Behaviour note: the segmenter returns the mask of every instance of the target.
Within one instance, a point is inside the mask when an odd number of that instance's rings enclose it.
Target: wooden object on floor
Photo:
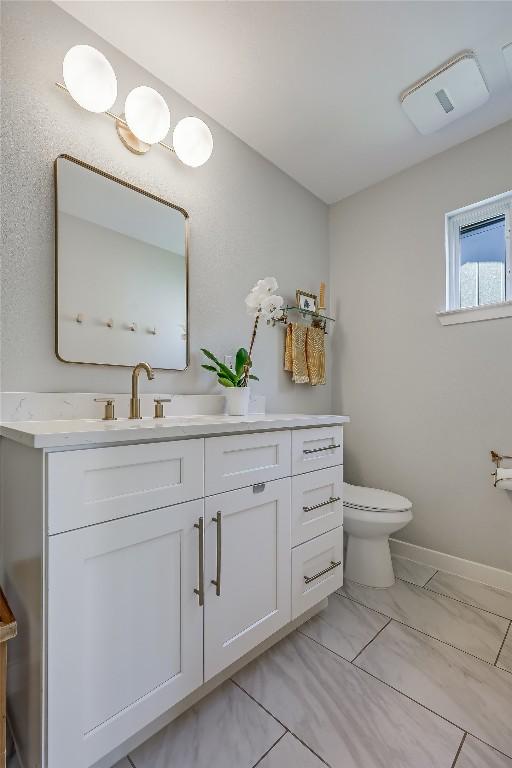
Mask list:
[[[0,768],[5,768],[6,762],[6,688],[7,666],[7,641],[17,634],[17,627],[14,615],[10,609],[2,590],[0,588]]]

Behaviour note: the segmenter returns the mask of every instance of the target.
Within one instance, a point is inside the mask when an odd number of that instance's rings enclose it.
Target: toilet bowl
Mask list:
[[[392,586],[395,581],[389,545],[389,536],[402,528],[412,520],[412,503],[406,498],[387,491],[344,483],[343,492],[344,530],[348,537],[345,565],[345,578],[366,586],[384,588]]]

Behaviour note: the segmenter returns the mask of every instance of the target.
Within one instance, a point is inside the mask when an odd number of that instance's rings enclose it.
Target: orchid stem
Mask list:
[[[252,353],[257,332],[258,325],[259,321],[259,313],[255,319],[249,350],[249,361],[252,362]],[[246,364],[244,374],[244,386],[248,386],[249,374],[250,366]]]

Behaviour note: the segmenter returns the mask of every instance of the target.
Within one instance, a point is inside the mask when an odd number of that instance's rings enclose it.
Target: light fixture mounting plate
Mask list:
[[[124,118],[124,115],[122,115],[116,119],[116,129],[119,137],[124,146],[132,152],[138,155],[146,154],[151,148],[152,145],[142,141],[135,136],[129,128]]]

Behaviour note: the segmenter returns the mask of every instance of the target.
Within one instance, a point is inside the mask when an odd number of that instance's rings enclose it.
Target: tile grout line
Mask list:
[[[504,756],[512,760],[512,756],[504,752],[499,748],[487,742],[480,736],[478,736],[465,728],[432,709],[416,699],[413,698],[399,689],[360,666],[354,664],[353,666],[357,669],[369,675],[369,676],[393,690],[432,714],[433,714],[462,732],[465,732],[481,742],[482,743]]]
[[[432,576],[428,578],[426,582],[422,585],[421,584],[421,588],[425,588],[428,583],[439,573],[439,570],[436,570],[434,574],[432,574]]]
[[[386,614],[374,608],[371,608],[364,603],[351,597],[345,596],[348,599],[355,603],[364,607],[369,610],[379,614],[380,615],[390,619],[400,625],[410,629],[454,649],[490,666],[494,666],[494,663],[476,655],[468,651],[432,635],[427,632],[393,617],[390,617]],[[496,668],[506,672],[508,670],[503,670],[499,667]]]
[[[438,592],[427,587],[427,586],[436,575],[440,573],[451,575],[455,575],[439,569],[422,585],[418,584],[402,577],[396,577],[398,580],[426,590],[434,594],[447,598],[476,609],[507,620],[512,620],[512,617],[502,615],[486,608],[480,607],[466,601],[443,592]],[[490,586],[476,581],[471,579],[466,579],[467,581],[483,586]],[[463,579],[466,577],[459,577]]]
[[[461,604],[506,620],[512,620],[511,617],[500,614],[483,607],[475,605],[466,601],[443,592],[439,592],[430,588],[427,586],[434,577],[439,573],[445,573],[447,572],[437,570],[422,586],[403,578],[396,577],[398,580],[427,591],[432,594],[452,600]],[[468,579],[468,581],[484,586],[489,586],[480,583],[482,582],[474,582]]]
[[[456,754],[451,766],[451,768],[455,768],[457,762],[468,734],[467,730],[463,735],[462,739],[460,743]]]
[[[267,756],[279,743],[289,732],[287,729],[285,731],[277,740],[257,761],[252,767],[252,768],[256,768]]]
[[[511,620],[508,627],[506,631],[495,660],[494,665],[495,667],[499,668],[501,667],[497,667],[497,663],[498,661],[506,641],[510,631],[510,629],[512,625],[512,620]]]
[[[466,732],[487,746],[512,760],[512,755],[508,755],[498,748],[487,742],[481,737],[469,731],[439,713],[417,700],[402,691],[374,674],[354,663],[349,661],[316,640],[307,636],[303,636],[315,643],[331,654],[337,659],[352,665],[355,669],[368,675],[373,679],[379,682],[402,696],[412,702],[456,728],[461,732]],[[395,621],[393,618],[386,626]]]
[[[264,706],[238,683],[232,678],[230,678],[231,683],[241,690],[244,693],[264,711],[278,723],[281,727],[285,729],[285,731],[289,730],[277,717]]]
[[[317,758],[325,765],[330,768],[329,764],[319,755],[305,742],[293,731],[291,730],[274,715],[253,696],[244,689],[241,685],[231,678],[231,682],[242,691],[254,702],[279,724],[283,728],[285,729],[285,733],[282,736],[286,735],[286,731],[294,737]]]
[[[435,595],[449,599],[460,604],[497,617],[509,621],[511,620],[509,616],[505,616],[497,613],[486,608],[481,607],[465,601],[461,599],[448,594],[436,591],[427,587],[428,582],[422,589],[424,589],[428,592]]]
[[[391,622],[393,620],[390,618],[388,622],[379,630],[377,632],[371,639],[356,655],[352,660],[349,660],[352,664],[370,645],[381,633]]]

